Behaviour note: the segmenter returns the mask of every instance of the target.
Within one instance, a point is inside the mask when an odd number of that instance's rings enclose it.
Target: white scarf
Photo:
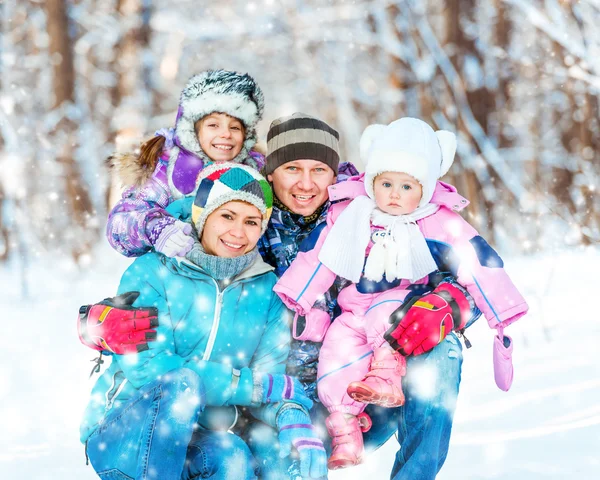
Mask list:
[[[359,196],[352,201],[340,215],[332,227],[324,242],[318,257],[321,262],[336,274],[355,283],[360,281],[366,251],[371,235],[371,225],[385,227],[385,231],[374,235],[374,244],[368,256],[365,268],[365,278],[376,281],[381,281],[385,272],[387,282],[396,279],[407,279],[413,283],[438,269],[416,221],[431,215],[439,210],[439,205],[430,204],[417,208],[412,214],[395,216],[388,214],[378,209],[374,201],[366,196]]]

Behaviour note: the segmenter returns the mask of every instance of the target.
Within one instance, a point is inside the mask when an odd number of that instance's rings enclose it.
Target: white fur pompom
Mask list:
[[[372,247],[366,261],[364,273],[365,278],[377,282],[382,281],[385,267],[386,255],[386,249],[382,238],[380,241],[376,241]]]
[[[361,160],[365,166],[368,162],[369,153],[374,140],[386,127],[386,125],[377,124],[373,124],[366,127],[366,128],[361,136],[360,143],[360,156]]]
[[[398,257],[399,251],[397,243],[394,241],[388,241],[386,245],[385,272],[386,280],[389,282],[393,281],[397,278],[398,262]]]

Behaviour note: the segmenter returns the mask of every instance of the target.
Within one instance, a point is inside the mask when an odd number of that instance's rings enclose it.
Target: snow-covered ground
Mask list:
[[[468,336],[474,346],[465,352],[462,384],[448,459],[438,478],[442,480],[467,479],[533,480],[538,479],[597,479],[600,471],[600,368],[596,354],[600,337],[600,318],[593,301],[599,293],[600,250],[589,248],[538,255],[505,258],[508,271],[526,296],[531,308],[528,316],[506,331],[514,340],[515,381],[509,393],[498,390],[493,382],[491,357],[492,333],[483,320],[470,327]],[[0,365],[0,480],[40,479],[82,480],[97,478],[90,466],[86,467],[83,448],[78,439],[78,424],[93,381],[88,379],[94,353],[79,344],[75,327],[77,308],[83,303],[92,302],[113,294],[121,274],[129,261],[105,246],[99,247],[94,267],[76,268],[69,258],[44,257],[30,262],[25,277],[18,261],[0,267],[1,298]],[[331,479],[387,479],[397,447],[393,439],[380,450],[368,457],[364,465],[329,475]]]

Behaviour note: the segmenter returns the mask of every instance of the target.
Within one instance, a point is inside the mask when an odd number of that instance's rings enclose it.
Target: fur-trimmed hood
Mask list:
[[[245,138],[243,148],[239,154],[233,161],[241,164],[256,142],[256,125],[261,118],[264,110],[264,96],[262,91],[251,75],[223,70],[208,70],[192,77],[187,83],[180,96],[179,108],[175,128],[175,134],[181,147],[196,155],[205,161],[210,161],[200,146],[195,128],[195,123],[205,116],[215,112],[224,113],[241,120],[245,128]]]
[[[146,183],[151,178],[156,166],[158,158],[152,165],[143,165],[137,153],[115,153],[106,159],[106,165],[111,169],[115,171],[117,177],[122,185],[129,187],[131,186],[140,187]]]

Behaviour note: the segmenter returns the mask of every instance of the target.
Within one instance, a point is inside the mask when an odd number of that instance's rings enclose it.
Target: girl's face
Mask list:
[[[412,213],[418,206],[422,196],[422,187],[418,181],[413,177],[405,173],[395,172],[385,172],[375,177],[373,187],[375,199],[378,208],[386,213],[393,215],[402,215]]]
[[[255,247],[261,235],[262,215],[256,206],[240,201],[230,201],[218,208],[207,217],[200,241],[206,253],[216,256],[230,258],[237,257],[249,252]]]
[[[225,162],[233,160],[241,151],[245,137],[245,129],[241,121],[236,118],[223,113],[213,113],[204,117],[196,123],[196,129],[199,142],[202,149],[210,159],[216,162]]]

